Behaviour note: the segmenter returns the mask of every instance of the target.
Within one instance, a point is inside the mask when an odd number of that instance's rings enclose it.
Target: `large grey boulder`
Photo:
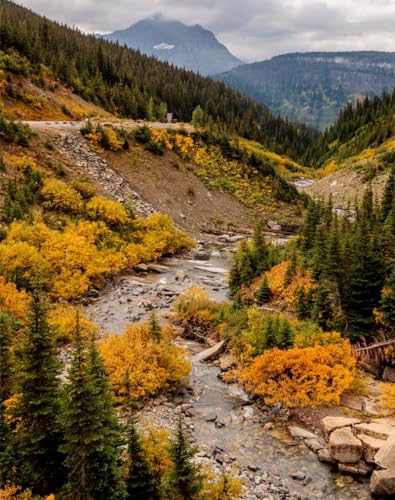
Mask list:
[[[329,450],[330,456],[339,462],[343,463],[354,464],[358,462],[362,458],[363,448],[361,441],[356,438],[349,427],[344,427],[346,428],[337,429],[332,432],[329,439]]]
[[[346,427],[350,427],[356,424],[360,423],[360,420],[350,417],[338,417],[328,416],[322,419],[322,426],[325,436],[329,436],[334,430]]]
[[[389,436],[393,434],[395,430],[395,428],[385,423],[375,422],[371,422],[367,423],[362,423],[355,425],[355,431],[357,435],[362,434],[378,439],[386,440]]]
[[[289,426],[288,429],[291,435],[294,439],[315,439],[316,435],[313,433],[301,427],[297,426]]]
[[[373,496],[380,497],[395,498],[395,469],[386,469],[384,470],[378,470],[374,471],[371,477],[370,482],[370,490]]]
[[[395,470],[395,432],[387,440],[384,444],[377,452],[374,457],[374,462],[381,467]]]
[[[192,359],[193,362],[207,361],[213,359],[217,357],[224,351],[225,345],[224,341],[220,341],[212,347],[201,352],[194,356]]]

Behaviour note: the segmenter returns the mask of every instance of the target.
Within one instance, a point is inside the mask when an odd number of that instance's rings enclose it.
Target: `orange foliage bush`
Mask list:
[[[81,195],[73,188],[64,182],[54,178],[49,178],[44,181],[44,185],[41,191],[41,194],[45,201],[43,206],[45,206],[58,211],[75,213],[81,212],[83,208],[83,203]]]
[[[131,324],[123,335],[111,335],[103,339],[100,344],[100,349],[104,360],[116,395],[121,397],[125,392],[125,382],[128,378],[130,382],[130,396],[136,400],[144,397],[151,396],[161,390],[168,390],[181,382],[187,377],[190,370],[190,364],[185,349],[173,343],[173,332],[170,326],[162,327],[162,337],[158,342],[151,336],[148,324]]]
[[[7,312],[13,314],[17,318],[24,321],[26,318],[28,313],[30,301],[29,297],[25,291],[18,291],[16,287],[13,283],[6,283],[4,277],[0,276],[0,313]]]
[[[95,220],[102,220],[110,225],[125,225],[131,222],[130,216],[121,203],[99,196],[95,196],[86,204],[86,210],[89,217]]]
[[[262,355],[258,357],[247,367],[241,370],[241,378],[245,382],[247,389],[258,395],[263,397],[266,404],[280,402],[289,407],[302,406],[313,406],[325,404],[338,404],[342,393],[352,384],[356,363],[349,341],[341,339],[334,343],[323,346],[318,344],[307,348],[293,348],[285,351],[277,349],[268,350]]]

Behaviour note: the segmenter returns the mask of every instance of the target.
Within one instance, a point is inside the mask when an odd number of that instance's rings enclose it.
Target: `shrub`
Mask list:
[[[190,369],[190,363],[187,358],[185,349],[173,343],[173,330],[169,327],[163,327],[160,341],[152,338],[148,324],[135,324],[128,327],[124,335],[112,335],[103,339],[100,345],[101,352],[103,357],[116,395],[121,397],[127,389],[125,382],[128,378],[130,382],[130,397],[135,400],[153,395],[160,390],[169,390],[181,383],[188,376]]]
[[[349,388],[353,380],[356,361],[353,355],[350,343],[346,340],[339,340],[338,343],[324,346],[318,345],[306,348],[295,348],[284,351],[277,349],[268,350],[262,355],[258,357],[247,367],[241,371],[241,377],[249,390],[263,398],[266,404],[280,402],[289,407],[302,406],[313,406],[325,404],[338,404],[342,393]]]
[[[44,206],[58,211],[74,213],[78,213],[82,211],[83,207],[82,197],[76,190],[64,182],[53,178],[49,178],[44,181],[44,185],[41,191],[41,194],[44,200]]]
[[[128,213],[121,203],[99,196],[93,196],[86,206],[87,215],[94,220],[102,220],[111,226],[124,226],[131,222],[130,218]]]
[[[380,403],[385,410],[390,410],[392,414],[393,412],[395,415],[395,384],[393,383],[383,383],[379,386],[381,390]]]

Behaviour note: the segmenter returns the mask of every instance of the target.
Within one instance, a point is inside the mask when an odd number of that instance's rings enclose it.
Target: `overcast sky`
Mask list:
[[[300,51],[333,50],[372,50],[395,51],[395,0],[196,0],[19,0],[20,3],[48,17],[80,28],[84,31],[105,33],[126,27],[146,17],[159,13],[169,18],[179,20],[188,24],[200,24],[214,32],[220,41],[226,45],[235,55],[245,60],[262,60],[281,53]]]

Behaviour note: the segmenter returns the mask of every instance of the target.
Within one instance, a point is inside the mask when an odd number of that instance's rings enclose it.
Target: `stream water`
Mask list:
[[[362,500],[371,498],[366,482],[358,482],[350,477],[331,472],[329,467],[319,462],[315,454],[303,445],[293,440],[287,432],[287,426],[290,422],[279,422],[270,430],[262,424],[260,410],[253,404],[241,388],[226,384],[218,377],[219,369],[213,364],[194,362],[190,379],[192,389],[180,403],[192,404],[192,411],[189,419],[192,423],[194,436],[202,454],[211,455],[214,450],[227,457],[227,463],[233,463],[250,471],[249,478],[253,485],[259,485],[262,477],[269,476],[274,489],[266,496],[248,495],[244,498],[290,498],[290,494],[296,494],[305,499],[321,498],[331,500],[355,499]],[[172,258],[162,263],[167,269],[142,275],[125,275],[111,288],[87,308],[104,331],[122,332],[126,324],[132,321],[144,320],[153,310],[166,311],[177,296],[190,286],[204,286],[215,300],[226,300],[228,292],[226,278],[231,258],[231,248],[224,246],[209,249],[211,258],[206,261]],[[192,355],[203,348],[200,344],[188,341],[187,346]],[[304,476],[304,480],[295,480],[290,476],[296,474]]]

